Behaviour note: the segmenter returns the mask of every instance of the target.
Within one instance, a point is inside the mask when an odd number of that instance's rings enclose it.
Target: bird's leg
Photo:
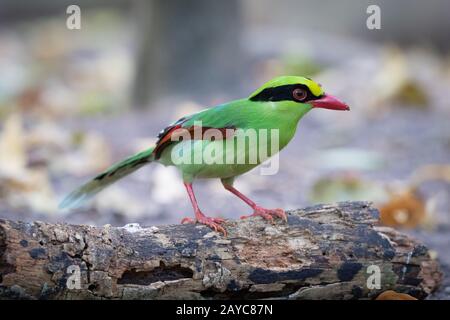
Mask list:
[[[239,217],[243,219],[254,216],[260,216],[269,221],[273,221],[273,216],[279,217],[285,221],[287,221],[287,217],[285,211],[282,209],[276,208],[278,209],[266,209],[259,206],[232,186],[232,185],[223,183],[225,189],[229,191],[234,194],[241,199],[246,203],[254,210],[254,214]]]
[[[220,225],[222,223],[226,220],[219,218],[214,218],[205,216],[200,210],[192,188],[192,183],[184,183],[195,213],[195,220],[188,218],[184,218],[181,222],[182,224],[187,223],[198,223],[203,224],[208,226],[217,232],[222,232],[226,237],[227,233],[225,228]]]

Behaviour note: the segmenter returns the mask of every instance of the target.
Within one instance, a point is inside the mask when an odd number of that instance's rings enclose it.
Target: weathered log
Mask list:
[[[52,224],[41,222],[28,223],[0,220],[0,297],[26,299],[163,299],[168,298],[183,299],[238,298],[339,299],[374,298],[382,291],[390,289],[423,299],[439,285],[442,275],[437,261],[431,258],[425,246],[393,229],[377,226],[378,211],[365,202],[346,202],[333,205],[321,205],[288,212],[288,224],[281,221],[271,224],[258,218],[226,222],[229,237],[224,237],[201,225],[172,225],[143,228],[135,224],[119,228],[107,225],[102,228],[80,225]],[[377,270],[380,270],[380,287],[377,288]]]

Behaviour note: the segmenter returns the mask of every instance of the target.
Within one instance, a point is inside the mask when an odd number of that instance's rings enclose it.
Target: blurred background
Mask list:
[[[206,107],[247,96],[263,83],[278,75],[302,75],[311,77],[351,106],[351,112],[341,113],[315,109],[301,121],[296,137],[280,156],[280,172],[273,176],[262,176],[257,169],[238,179],[236,187],[263,206],[293,209],[317,203],[347,200],[368,200],[381,210],[381,223],[404,230],[425,242],[449,274],[450,256],[450,89],[450,2],[445,0],[345,1],[252,0],[130,1],[109,0],[51,1],[0,0],[0,218],[120,226],[135,222],[145,225],[177,223],[184,217],[192,215],[192,210],[176,169],[151,165],[110,187],[80,210],[60,211],[56,206],[65,194],[114,162],[130,154],[147,148],[155,142],[157,133],[172,121]],[[251,212],[248,207],[223,189],[219,181],[200,181],[194,186],[201,207],[207,214],[232,218]],[[68,30],[66,9],[71,3],[81,7],[81,30]],[[366,25],[368,5],[377,4],[381,10],[381,30],[369,30]],[[450,298],[449,277],[434,298]]]

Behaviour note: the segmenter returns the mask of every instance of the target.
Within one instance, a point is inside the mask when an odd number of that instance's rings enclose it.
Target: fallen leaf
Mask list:
[[[104,170],[112,164],[110,148],[106,141],[100,134],[93,132],[88,132],[81,134],[77,134],[76,138],[72,139],[73,143],[77,145],[76,151],[68,152],[59,156],[57,160],[55,160],[52,166],[52,169],[59,172],[66,172],[80,176],[89,175]]]
[[[418,300],[418,299],[408,294],[403,293],[399,293],[395,291],[391,290],[388,290],[383,292],[377,296],[376,300]]]
[[[396,193],[392,194],[390,200],[386,202],[379,208],[380,212],[380,220],[383,225],[394,227],[414,228],[421,224],[425,221],[426,213],[426,204],[416,191],[409,189]]]
[[[361,178],[357,175],[349,172],[348,172],[335,175],[331,177],[324,177],[315,182],[311,190],[310,199],[314,202],[324,202],[349,201],[357,201],[361,200],[379,202],[385,201],[388,197],[388,194],[383,185],[378,183],[367,181]]]
[[[26,152],[25,133],[23,127],[21,115],[15,113],[9,116],[5,121],[3,129],[0,134],[0,172],[8,173],[9,175],[13,175],[14,173],[21,174],[25,171],[26,163],[27,163]]]
[[[428,107],[429,102],[429,98],[426,92],[416,76],[411,70],[407,55],[399,48],[390,46],[386,48],[383,61],[378,73],[375,77],[374,84],[377,95],[379,100],[376,105],[387,102],[395,102],[399,105],[411,107]]]

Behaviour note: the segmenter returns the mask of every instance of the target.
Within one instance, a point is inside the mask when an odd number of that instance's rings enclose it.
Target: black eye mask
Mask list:
[[[292,92],[297,88],[303,89],[307,93],[307,97],[301,102],[304,103],[311,100],[315,100],[320,98],[322,96],[315,96],[306,85],[298,84],[293,84],[291,85],[284,85],[275,87],[267,88],[262,91],[256,95],[250,98],[251,101],[292,101],[299,102],[298,100],[294,99]]]

